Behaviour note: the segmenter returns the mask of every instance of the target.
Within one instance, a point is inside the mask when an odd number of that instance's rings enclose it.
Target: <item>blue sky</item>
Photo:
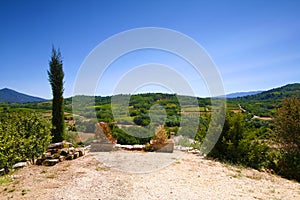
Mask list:
[[[111,36],[120,32],[135,28],[148,27],[161,27],[175,30],[187,35],[197,41],[208,53],[215,63],[222,77],[226,93],[241,91],[260,90],[269,89],[291,83],[300,82],[300,1],[201,1],[179,1],[173,0],[155,1],[80,1],[60,1],[54,0],[32,1],[0,0],[0,64],[1,68],[0,88],[6,87],[29,94],[46,98],[51,98],[51,90],[47,76],[48,62],[50,58],[52,45],[60,48],[63,58],[65,77],[65,97],[72,96],[74,83],[78,71],[86,56],[100,43]],[[113,86],[118,78],[128,70],[138,64],[153,62],[164,63],[175,67],[178,72],[186,73],[187,77],[193,79],[192,72],[185,63],[165,53],[154,51],[144,51],[119,59],[105,73],[97,91],[101,95],[109,95],[113,92],[109,86]],[[200,80],[196,81],[190,80],[198,96],[208,96],[207,91],[200,89],[206,86]],[[143,89],[151,90],[151,86]]]

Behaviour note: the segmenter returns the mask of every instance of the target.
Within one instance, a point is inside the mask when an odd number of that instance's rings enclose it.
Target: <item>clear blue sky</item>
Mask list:
[[[65,0],[60,1],[54,0],[32,1],[0,0],[0,64],[1,68],[0,88],[6,87],[29,94],[46,98],[51,98],[51,90],[47,76],[48,62],[50,58],[52,45],[60,48],[63,56],[65,76],[65,96],[68,97],[72,95],[74,80],[81,64],[85,58],[99,43],[113,35],[129,29],[143,27],[160,27],[172,29],[183,33],[194,39],[205,48],[216,64],[222,76],[226,93],[255,90],[264,90],[300,81],[300,1],[253,0],[249,1],[211,1],[205,0],[186,1],[166,0],[124,1],[101,0],[97,1]],[[107,77],[114,77],[122,71],[122,62],[117,62],[119,68],[112,68],[105,73]],[[140,63],[153,61],[144,56],[134,56]],[[111,91],[103,89],[98,92],[103,95],[110,95]],[[206,96],[207,94],[199,92],[198,96]],[[162,57],[167,55],[160,54],[154,60]],[[114,84],[106,77],[106,83]],[[157,53],[150,52],[151,57]],[[177,65],[180,72],[180,61]]]

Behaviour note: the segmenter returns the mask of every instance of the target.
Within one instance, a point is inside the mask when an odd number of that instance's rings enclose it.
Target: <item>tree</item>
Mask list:
[[[41,156],[44,151],[45,151],[51,140],[50,122],[40,115],[40,114],[32,112],[17,112],[13,113],[6,113],[0,116],[0,169],[4,168],[6,172],[17,162],[30,159],[33,163],[36,157]]]
[[[52,142],[59,142],[65,139],[65,132],[64,111],[64,107],[63,90],[64,92],[63,84],[63,80],[64,76],[62,60],[60,50],[56,50],[53,46],[52,49],[52,54],[51,59],[49,62],[49,66],[50,68],[48,72],[49,81],[51,85],[52,89],[53,98],[52,105],[52,133],[53,139],[52,137]]]
[[[279,161],[277,170],[279,174],[291,179],[295,179],[300,181],[300,169],[299,171],[300,165],[300,99],[296,97],[292,97],[284,100],[282,106],[278,111],[274,121],[275,123],[275,129],[277,136],[278,141],[281,147],[282,157]]]
[[[275,119],[275,125],[276,129],[277,137],[280,143],[284,146],[285,150],[289,151],[290,150],[298,150],[300,153],[300,99],[296,97],[292,97],[284,100],[282,105],[280,109],[279,108]]]

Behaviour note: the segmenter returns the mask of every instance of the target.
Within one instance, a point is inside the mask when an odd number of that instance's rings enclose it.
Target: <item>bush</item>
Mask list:
[[[300,121],[300,99],[297,97],[292,97],[284,100],[281,107],[278,111],[274,121],[275,129],[277,136],[277,140],[280,145],[280,149],[282,153],[282,157],[278,163],[277,173],[281,175],[290,179],[295,179],[300,181]]]
[[[16,113],[9,113],[1,115],[0,122],[0,168],[4,168],[6,172],[17,162],[24,160],[30,160],[33,162],[35,158],[41,155],[45,150],[49,144],[51,140],[51,123],[44,118],[40,115],[36,113],[26,113],[18,112]]]
[[[277,172],[280,175],[289,179],[293,179],[299,181],[300,183],[300,152],[293,150],[295,151],[290,151],[282,154],[282,158],[279,160]]]
[[[264,140],[259,138],[260,131],[257,128],[249,127],[249,124],[246,124],[246,115],[240,114],[231,114],[227,113],[225,123],[219,139],[215,146],[209,154],[209,156],[233,163],[245,165],[256,169],[260,169],[265,167],[269,167],[271,160],[269,156],[269,150],[268,143]]]
[[[168,138],[168,135],[166,131],[162,125],[161,125],[159,126],[158,126],[156,130],[154,140],[155,138],[154,142],[157,144],[162,144],[166,142]]]

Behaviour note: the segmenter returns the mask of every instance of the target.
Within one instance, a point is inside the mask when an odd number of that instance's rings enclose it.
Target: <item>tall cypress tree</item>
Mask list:
[[[51,85],[52,89],[53,98],[52,105],[52,133],[53,139],[52,137],[52,142],[60,142],[65,139],[65,133],[64,112],[64,107],[63,90],[64,92],[63,83],[64,75],[61,54],[59,49],[57,50],[56,51],[54,47],[52,47],[52,54],[50,62],[49,60],[49,65],[50,69],[46,72],[48,72],[49,81]]]

